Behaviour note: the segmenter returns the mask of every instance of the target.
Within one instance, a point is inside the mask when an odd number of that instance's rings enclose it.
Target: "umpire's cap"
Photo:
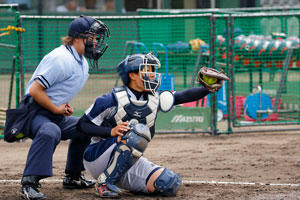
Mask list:
[[[104,23],[99,20],[97,20],[93,18],[85,16],[81,16],[76,18],[70,23],[68,31],[68,35],[72,37],[76,38],[80,37],[81,34],[90,33],[101,34],[105,34],[105,32],[108,32],[107,34],[109,35],[109,32],[107,27]]]

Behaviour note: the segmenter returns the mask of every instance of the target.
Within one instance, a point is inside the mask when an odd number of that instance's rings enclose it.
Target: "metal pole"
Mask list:
[[[215,8],[216,7],[216,3],[215,0],[211,0],[210,2],[211,4],[211,8]]]
[[[15,65],[16,81],[16,108],[18,107],[20,98],[20,87],[19,89],[20,83],[20,72],[19,65],[20,67],[19,58],[20,54],[19,49],[19,39],[20,33],[16,33],[17,37],[16,43],[17,41],[16,48],[17,46],[16,51],[16,58]],[[16,26],[18,26],[19,20],[19,13],[17,10],[15,13],[15,22]]]
[[[273,109],[274,112],[277,112],[278,108],[279,101],[281,97],[284,85],[285,87],[287,83],[286,82],[288,71],[288,67],[293,53],[293,49],[289,49],[285,60],[283,64],[283,72],[280,80],[279,87],[276,94],[275,103]]]
[[[164,9],[169,9],[170,7],[170,0],[164,0]]]
[[[42,28],[42,22],[40,19],[38,22],[38,41],[39,39],[38,45],[39,49],[38,60],[41,60],[42,58],[43,52],[42,54],[43,50],[43,43]],[[38,15],[42,16],[41,15],[43,14],[43,7],[42,0],[38,0]]]
[[[115,0],[115,8],[117,13],[122,13],[122,11],[124,7],[124,1],[122,0]]]
[[[214,16],[210,16],[210,56],[211,68],[216,68],[215,65],[216,65],[215,44],[216,40],[215,35],[215,22],[216,18]],[[216,94],[212,93],[211,94],[211,99],[210,97],[211,103],[211,133],[213,136],[217,135],[217,101]]]
[[[8,105],[8,109],[12,108],[11,107],[12,92],[13,88],[14,77],[15,71],[15,66],[16,56],[13,56],[12,68],[11,77],[10,83],[9,94]]]
[[[161,9],[161,4],[162,4],[161,0],[157,0],[157,9]]]
[[[232,117],[233,126],[235,126],[235,124],[237,121],[236,111],[235,100],[235,95],[236,97],[235,90],[235,77],[234,56],[234,47],[233,49],[234,43],[234,38],[233,32],[235,31],[231,31],[230,33],[231,43],[228,45],[231,46],[230,53],[232,56],[230,58],[230,74],[231,82],[230,82],[232,97],[232,113],[233,119]],[[231,20],[230,21],[230,29],[233,30],[234,26],[234,17],[232,16],[230,16]]]
[[[20,68],[19,66],[21,77],[21,96],[23,97],[25,94],[25,72],[23,64],[23,49],[22,34],[20,31],[18,34],[19,38],[19,42],[18,46],[19,50],[19,62]],[[22,27],[22,23],[23,19],[19,18],[19,26]]]
[[[3,47],[12,49],[17,48],[15,47],[17,46],[8,44],[2,43],[0,43],[0,47]]]
[[[230,60],[231,62],[231,57],[233,56],[232,51],[232,44],[231,46],[232,41],[231,32],[232,32],[231,25],[231,20],[230,16],[229,16],[225,18],[226,22],[226,48],[227,54],[226,58],[227,68],[227,74],[230,74],[230,70],[233,70],[229,67],[231,66]],[[227,105],[227,128],[228,134],[231,133],[232,133],[231,118],[231,108],[230,97],[234,95],[231,94],[231,87],[230,83],[227,83],[226,93],[227,93],[226,97]]]

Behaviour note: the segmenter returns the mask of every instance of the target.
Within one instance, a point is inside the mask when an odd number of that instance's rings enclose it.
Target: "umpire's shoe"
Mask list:
[[[39,177],[37,176],[26,176],[22,178],[21,185],[22,183],[21,191],[21,195],[22,199],[29,200],[37,200],[44,199],[46,198],[44,194],[40,192],[37,188],[41,187],[40,186],[39,181]]]
[[[84,175],[80,175],[76,177],[72,176],[68,174],[64,177],[63,182],[63,188],[68,189],[75,189],[92,188],[95,184],[95,182],[91,180],[88,180]]]
[[[96,195],[100,196],[102,198],[117,198],[121,197],[119,195],[119,193],[117,193],[109,189],[105,183],[97,183],[95,187],[96,191]]]

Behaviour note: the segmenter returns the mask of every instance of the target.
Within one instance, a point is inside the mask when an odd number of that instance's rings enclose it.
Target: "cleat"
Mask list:
[[[83,175],[78,176],[80,177],[75,177],[68,175],[67,174],[64,178],[63,183],[63,188],[68,189],[77,189],[92,188],[95,184],[95,182],[91,180],[89,180]]]
[[[121,190],[116,186],[112,184],[108,183],[106,183],[107,188],[112,191],[116,193],[121,193]]]
[[[21,192],[21,198],[27,200],[37,200],[44,199],[46,198],[44,194],[40,192],[37,188],[41,187],[41,185],[39,183],[39,177],[37,176],[26,176],[22,178],[21,185],[22,183]]]
[[[96,190],[96,194],[102,198],[118,198],[119,196],[119,194],[109,189],[105,183],[98,183],[99,184],[96,184],[95,188]]]
[[[44,199],[46,198],[44,194],[39,191],[35,186],[31,185],[23,185],[21,189],[21,198],[25,200],[37,200]]]

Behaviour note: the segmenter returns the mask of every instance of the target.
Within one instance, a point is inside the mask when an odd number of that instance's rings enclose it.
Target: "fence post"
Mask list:
[[[18,58],[19,62],[19,66],[21,78],[20,82],[21,92],[21,99],[25,94],[25,71],[23,65],[23,40],[22,42],[23,38],[22,35],[19,31],[18,33],[18,43],[19,41],[18,46],[19,56]],[[20,18],[18,19],[19,23],[18,23],[21,28],[22,26],[22,24],[23,20],[24,19]]]
[[[229,54],[231,54],[231,56],[229,62],[229,70],[230,74],[229,74],[231,79],[230,83],[230,87],[232,98],[232,102],[230,102],[232,105],[232,122],[235,123],[237,122],[236,109],[235,96],[236,98],[235,91],[235,77],[234,54],[234,17],[232,16],[230,16],[230,20],[229,27],[231,29],[230,36],[231,40],[229,44],[230,48],[231,46]]]
[[[231,16],[229,15],[225,17],[226,23],[226,51],[227,49],[226,55],[227,53],[226,59],[227,69],[227,73],[230,77],[232,79],[231,74],[231,71],[234,69],[231,69],[231,65],[233,60],[233,50],[232,52],[233,46],[233,34]],[[230,99],[231,95],[233,99],[231,83],[228,83],[227,86],[227,94],[226,98],[227,104],[227,132],[228,134],[232,133],[232,126],[231,124],[232,118],[231,114],[232,112]],[[233,80],[231,80],[231,81],[232,82]]]
[[[16,37],[17,37],[16,42],[16,60],[15,64],[16,82],[16,107],[18,107],[20,99],[20,70],[19,65],[20,67],[19,59],[20,53],[19,49],[20,43],[19,38],[21,33],[19,32],[17,32]],[[19,11],[16,11],[15,14],[15,26],[18,27],[19,25]]]
[[[215,35],[216,31],[216,26],[215,21],[216,23],[216,18],[213,14],[211,17],[210,15],[210,63],[211,63],[210,67],[215,69],[216,67],[216,52],[215,47],[216,39]],[[217,125],[217,96],[215,93],[211,93],[210,95],[211,107],[211,135],[215,136],[216,135],[218,134]]]

